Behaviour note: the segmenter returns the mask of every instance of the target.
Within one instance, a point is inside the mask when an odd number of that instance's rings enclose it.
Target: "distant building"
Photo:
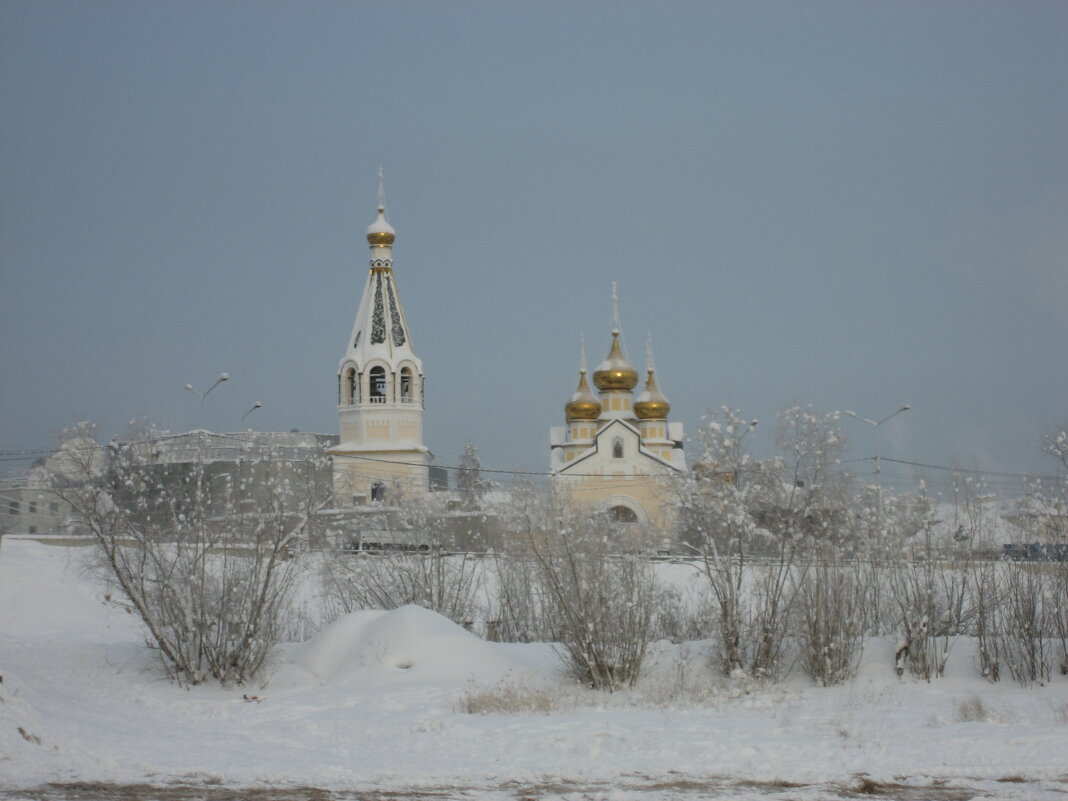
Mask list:
[[[53,535],[72,533],[71,510],[68,504],[52,491],[46,462],[34,467],[28,475],[0,481],[0,536],[8,534]]]

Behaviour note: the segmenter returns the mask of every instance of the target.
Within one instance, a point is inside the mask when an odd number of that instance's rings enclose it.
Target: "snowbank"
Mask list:
[[[519,660],[516,648],[484,641],[441,615],[417,606],[410,605],[391,611],[358,611],[341,618],[317,634],[308,642],[291,650],[287,659],[291,665],[303,668],[325,686],[340,687],[351,684],[414,684],[428,682],[444,685],[462,685],[466,682],[490,683],[535,678],[537,660]],[[272,684],[295,683],[294,671],[282,669],[272,678]]]
[[[840,688],[820,689],[799,677],[769,690],[713,680],[707,643],[654,644],[649,672],[634,695],[609,699],[576,687],[565,678],[550,645],[487,644],[434,613],[415,607],[347,615],[310,641],[282,649],[272,680],[263,687],[183,689],[167,681],[131,618],[106,605],[72,549],[6,539],[0,558],[0,790],[63,781],[165,784],[315,786],[358,792],[403,794],[413,788],[446,788],[440,795],[503,799],[530,797],[693,798],[692,788],[734,783],[723,793],[735,798],[765,797],[784,782],[802,784],[790,797],[833,798],[848,795],[858,776],[930,786],[941,781],[992,798],[1063,798],[1068,788],[1064,756],[1068,751],[1068,680],[1058,676],[1050,686],[1024,689],[1007,682],[992,686],[975,675],[967,639],[955,645],[947,678],[925,683],[893,675],[891,640],[869,640],[858,679]],[[547,714],[471,715],[459,711],[464,694],[532,687],[564,699]]]

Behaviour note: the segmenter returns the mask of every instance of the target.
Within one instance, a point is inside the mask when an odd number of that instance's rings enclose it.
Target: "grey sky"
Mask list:
[[[691,432],[704,411],[727,403],[758,419],[766,448],[776,411],[795,401],[879,418],[907,401],[915,408],[881,430],[884,455],[919,461],[1014,470],[1049,470],[1037,444],[1068,412],[1068,6],[1062,3],[665,3],[7,2],[0,5],[0,281],[0,450],[48,447],[57,429],[80,419],[96,420],[108,435],[144,415],[172,429],[234,430],[254,400],[265,404],[245,421],[260,429],[336,432],[336,367],[353,320],[368,260],[364,231],[374,216],[377,168],[385,167],[399,291],[427,374],[427,442],[442,463],[455,463],[467,440],[477,443],[486,467],[546,469],[548,426],[562,422],[562,406],[574,388],[581,330],[593,365],[609,346],[610,283],[618,280],[627,349],[640,370],[652,330],[660,385]],[[872,453],[871,431],[848,420],[855,456]],[[184,384],[203,390],[224,369],[234,377],[200,405]]]

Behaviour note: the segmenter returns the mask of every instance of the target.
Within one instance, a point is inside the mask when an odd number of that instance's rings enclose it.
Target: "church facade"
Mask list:
[[[617,326],[612,330],[608,355],[593,372],[591,389],[584,364],[580,367],[578,387],[564,407],[566,425],[550,429],[550,470],[557,488],[564,491],[570,504],[604,514],[618,523],[631,523],[643,530],[667,531],[672,523],[670,477],[686,470],[682,423],[669,421],[670,404],[657,385],[650,345],[644,388],[634,397],[640,376],[624,354],[616,311]]]

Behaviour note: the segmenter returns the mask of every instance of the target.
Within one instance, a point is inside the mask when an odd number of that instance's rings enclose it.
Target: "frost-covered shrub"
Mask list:
[[[1002,639],[1003,662],[1014,679],[1024,685],[1048,681],[1050,677],[1055,606],[1052,576],[1045,572],[1042,564],[1007,564],[1003,582]]]
[[[142,431],[128,443],[113,443],[106,448],[82,447],[69,453],[71,469],[56,477],[56,492],[72,507],[78,524],[89,531],[96,545],[94,564],[112,587],[109,598],[141,617],[149,646],[158,651],[169,674],[183,684],[197,684],[211,677],[225,683],[242,683],[257,677],[290,624],[292,592],[299,567],[295,556],[312,514],[324,504],[327,496],[308,468],[312,458],[286,459],[273,452],[247,453],[216,463],[205,458],[207,431],[191,442],[193,455],[176,462],[161,463],[155,433]]]
[[[533,558],[528,554],[520,553],[494,554],[492,558],[492,575],[487,582],[486,638],[491,640],[506,642],[533,642],[549,639],[549,632],[537,585],[537,572]]]
[[[649,561],[638,555],[613,553],[610,525],[607,520],[565,516],[555,529],[543,533],[544,537],[530,543],[530,552],[536,572],[537,592],[552,639],[559,644],[568,667],[577,679],[595,688],[611,691],[633,685],[639,676],[651,632],[653,617],[659,594]]]
[[[977,648],[978,668],[981,675],[990,681],[996,682],[1000,679],[1001,669],[1001,637],[1002,621],[1001,594],[998,577],[999,564],[989,560],[976,560],[969,566],[969,593],[973,624],[972,632],[976,638]]]
[[[707,596],[707,587],[687,583],[679,587],[669,581],[661,584],[659,598],[653,618],[650,637],[653,641],[666,640],[675,643],[706,639],[712,634],[711,622],[714,618],[711,599]]]
[[[807,552],[817,547],[844,548],[849,540],[848,478],[832,468],[845,443],[836,414],[816,415],[809,408],[793,407],[780,414],[777,442],[783,456],[759,461],[749,454],[745,444],[757,425],[727,407],[712,416],[699,433],[703,452],[692,474],[678,480],[679,507],[685,539],[701,559],[701,568],[714,599],[722,670],[727,674],[744,673],[756,678],[776,678],[781,674]]]
[[[891,568],[891,583],[893,598],[898,610],[900,637],[896,651],[896,668],[899,675],[907,668],[911,674],[928,681],[942,676],[953,644],[960,635],[965,633],[971,610],[967,603],[968,575],[962,566],[936,564],[929,558],[922,561],[903,559]]]
[[[1062,562],[1052,566],[1051,590],[1053,599],[1053,611],[1055,631],[1060,647],[1059,656],[1059,669],[1062,675],[1068,675],[1068,564]]]
[[[822,685],[829,686],[851,678],[855,675],[862,649],[864,629],[862,578],[857,565],[844,562],[835,548],[825,547],[814,550],[809,568],[801,575],[799,591],[798,636],[801,661],[807,672]]]
[[[438,613],[461,625],[471,626],[477,615],[477,598],[481,586],[482,560],[469,554],[451,555],[438,551],[424,552],[339,552],[329,554],[323,562],[321,572],[325,601],[332,611],[328,616],[335,617],[357,610],[368,609],[391,610],[410,604],[418,605]]]

